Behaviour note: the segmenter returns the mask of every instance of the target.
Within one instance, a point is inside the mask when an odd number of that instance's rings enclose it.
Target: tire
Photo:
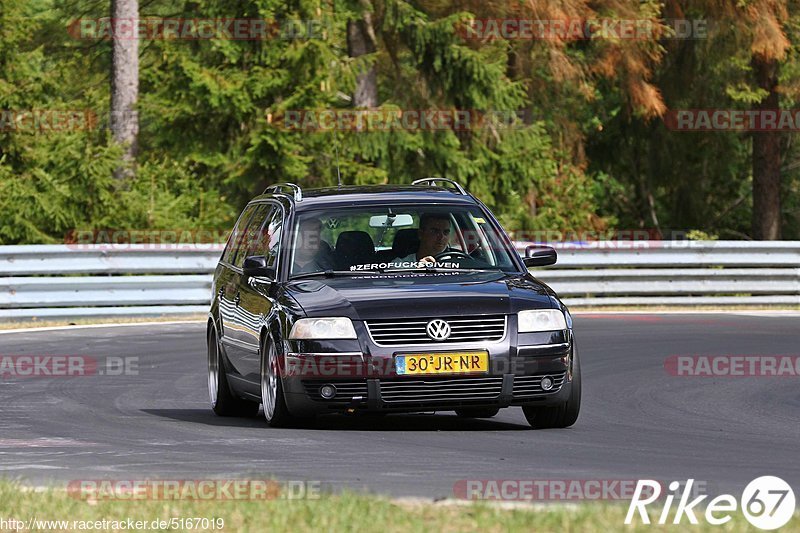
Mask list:
[[[456,409],[455,412],[458,417],[465,418],[491,418],[498,414],[500,409],[498,408],[488,407],[490,408],[468,408]]]
[[[278,354],[274,343],[269,335],[265,335],[261,344],[261,393],[264,416],[268,425],[272,427],[289,427],[296,421],[289,411],[286,403],[282,381],[278,371]]]
[[[209,331],[207,341],[208,385],[209,397],[212,409],[219,416],[255,417],[258,413],[259,403],[240,398],[231,391],[228,381],[216,329],[213,324]]]
[[[573,347],[572,371],[573,377],[571,390],[568,400],[561,404],[553,406],[523,406],[523,412],[528,422],[534,429],[565,428],[574,425],[579,416],[581,400],[581,379],[580,364],[577,350]]]

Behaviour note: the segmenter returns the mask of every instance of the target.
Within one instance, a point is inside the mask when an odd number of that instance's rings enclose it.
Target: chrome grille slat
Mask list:
[[[449,387],[445,389],[441,389],[451,392],[459,393],[471,391],[476,391],[480,390],[480,386],[473,387],[466,385],[468,386],[456,387]],[[385,392],[390,393],[394,393],[413,392],[421,389],[418,387],[413,387],[411,388],[398,388],[386,389]],[[486,388],[493,389],[492,385],[487,385]]]
[[[539,382],[534,385],[527,385],[516,387],[515,386],[514,390],[541,390],[540,386],[541,388],[540,382]],[[556,386],[563,385],[563,381],[554,381],[554,386]]]
[[[383,390],[382,394],[386,395],[389,394],[401,394],[412,393],[419,394],[423,393],[428,394],[461,394],[466,392],[485,393],[494,393],[496,387],[473,388],[459,389],[451,389],[447,388],[439,389],[428,387],[423,388],[400,390]],[[429,388],[431,392],[427,392]]]
[[[471,322],[477,319],[484,321],[496,321],[500,322],[504,321],[504,316],[498,315],[484,316],[477,315],[470,317],[450,317],[445,319],[450,323],[467,322]],[[388,319],[376,319],[371,322],[381,325],[388,326],[414,324],[427,324],[431,319],[418,320]]]
[[[368,391],[366,381],[344,382],[338,382],[334,380],[306,380],[302,383],[306,392],[313,400],[322,401],[344,401],[356,396],[360,396],[367,397]],[[326,384],[331,384],[336,387],[337,393],[333,399],[329,400],[322,398],[319,393],[319,388]]]
[[[521,386],[528,385],[536,385],[540,384],[541,378],[545,375],[539,376],[534,380],[526,381],[528,380],[521,380],[517,383]],[[552,378],[554,382],[558,383],[563,381],[563,377],[554,376],[551,374],[549,374]]]
[[[537,380],[531,381],[524,381],[517,384],[520,386],[539,386],[541,382],[541,376]],[[553,379],[554,383],[563,383],[563,378],[556,377],[551,374],[550,375]],[[516,380],[514,385],[517,385]]]
[[[413,398],[409,397],[398,397],[384,398],[384,401],[388,403],[413,402],[420,402],[438,400],[446,401],[447,400],[454,400],[459,401],[481,399],[490,399],[495,398],[499,395],[492,393],[481,394],[476,393],[468,396],[452,394],[452,395],[439,394],[419,395],[414,395]]]
[[[469,378],[465,378],[463,379],[448,379],[445,384],[448,386],[472,385],[489,384],[493,384],[496,378],[477,378],[473,381]],[[395,387],[399,388],[420,386],[424,386],[431,384],[442,383],[441,381],[431,380],[416,380],[410,379],[403,382],[399,381],[395,382],[383,382],[388,387]]]
[[[499,321],[491,323],[469,324],[471,323],[457,323],[448,321],[453,328],[476,327],[503,327],[503,321]],[[426,322],[419,324],[399,324],[396,326],[389,326],[371,323],[371,328],[381,330],[381,329],[392,330],[402,327],[415,326],[424,326],[428,324]]]
[[[486,339],[487,335],[471,335],[469,336],[462,336],[458,338],[458,342],[467,342],[475,340],[490,340]],[[456,342],[451,339],[453,339],[454,335],[447,341],[443,342]],[[439,343],[442,343],[442,341],[435,341]],[[434,342],[434,341],[429,341],[430,342]],[[495,335],[498,336],[500,335]]]
[[[501,330],[503,326],[501,322],[497,324],[475,324],[471,325],[467,324],[466,325],[456,324],[451,324],[451,329],[460,329],[467,328],[465,329],[486,328],[501,328]]]
[[[439,400],[446,401],[467,401],[477,399],[491,399],[499,397],[502,389],[502,377],[491,377],[440,379],[410,380],[384,380],[380,381],[381,397],[385,403],[409,403]]]
[[[451,323],[450,326],[453,329],[474,329],[478,328],[499,329],[503,329],[503,323],[491,324],[455,324]],[[370,330],[374,332],[396,331],[400,327],[394,328],[389,328],[378,326],[374,326],[370,325]],[[403,328],[409,327],[408,325],[404,325]]]
[[[489,336],[502,336],[504,330],[498,330],[496,331],[486,332],[479,334],[463,335],[458,338],[462,339],[467,338],[483,339]],[[391,336],[393,338],[404,337],[408,337],[417,338],[421,336],[417,333],[392,333]],[[432,343],[440,343],[443,341],[434,341],[430,339],[426,335],[427,342]],[[380,338],[380,335],[373,334],[373,338]],[[455,331],[451,337],[451,338],[458,333]]]
[[[551,373],[542,373],[530,376],[515,376],[513,386],[513,398],[528,397],[533,397],[552,394],[560,391],[565,381],[566,371]],[[541,381],[544,376],[550,376],[553,380],[553,388],[548,391],[544,391],[541,387]]]
[[[496,342],[501,340],[505,337],[507,326],[506,315],[488,315],[486,316],[458,317],[441,317],[450,324],[451,334],[447,340],[441,341],[435,341],[428,337],[426,328],[430,320],[421,320],[417,318],[407,320],[389,319],[366,321],[365,324],[372,339],[378,346],[395,346],[429,344],[443,345],[447,344],[477,342]]]

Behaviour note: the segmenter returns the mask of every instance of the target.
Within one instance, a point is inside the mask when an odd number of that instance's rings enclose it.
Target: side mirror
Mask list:
[[[243,265],[243,273],[245,277],[262,277],[274,280],[276,276],[276,272],[274,268],[267,266],[266,256],[260,255],[258,256],[250,256],[245,258]]]
[[[534,245],[526,247],[525,256],[523,260],[526,267],[535,267],[551,265],[557,263],[557,253],[554,248],[547,246],[542,246]]]

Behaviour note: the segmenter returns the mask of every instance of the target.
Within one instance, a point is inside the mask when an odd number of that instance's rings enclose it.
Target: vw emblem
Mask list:
[[[438,341],[443,341],[448,339],[451,334],[451,326],[445,321],[440,319],[436,319],[428,322],[426,329],[427,335],[432,339]]]

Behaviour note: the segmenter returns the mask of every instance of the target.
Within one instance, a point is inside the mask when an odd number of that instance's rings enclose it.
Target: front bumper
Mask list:
[[[516,315],[508,315],[502,338],[492,341],[439,343],[393,346],[376,343],[363,321],[353,321],[358,340],[319,341],[289,341],[285,346],[283,382],[287,406],[292,413],[298,416],[355,410],[386,412],[410,412],[457,409],[467,407],[506,407],[514,405],[552,405],[567,402],[572,387],[571,358],[574,343],[571,330],[534,333],[518,333]],[[487,351],[489,358],[489,370],[481,374],[435,375],[396,375],[394,359],[397,354],[426,352],[435,353],[473,351]],[[319,390],[325,385],[334,385],[337,394],[332,398],[323,398]],[[552,388],[546,390],[540,386],[544,377],[550,377]]]
[[[315,351],[290,352],[286,355],[283,381],[288,409],[297,416],[347,411],[408,412],[451,410],[468,407],[506,407],[514,405],[551,405],[567,402],[572,387],[571,364],[572,342],[570,333],[568,338],[552,339],[560,342],[515,347],[506,343],[498,346],[458,346],[458,350],[486,349],[490,355],[490,370],[483,374],[399,376],[393,372],[393,355],[408,350],[396,349],[374,353],[320,350],[324,346],[314,346]],[[331,398],[322,397],[321,388],[325,385],[332,385],[337,393]],[[452,347],[436,346],[435,352],[445,352]],[[550,387],[542,387],[543,378],[549,378]]]
[[[489,378],[468,378],[457,381],[452,379],[432,378],[394,381],[373,379],[345,381],[306,380],[299,384],[305,391],[297,393],[287,392],[287,403],[291,412],[299,416],[332,412],[362,411],[393,412],[412,412],[442,410],[452,410],[468,407],[508,407],[514,405],[551,405],[567,402],[572,383],[562,381],[552,392],[533,392],[531,383],[540,380],[541,376],[522,376],[506,375]],[[329,384],[337,386],[337,396],[332,399],[323,399],[319,391],[322,386]],[[470,390],[455,391],[466,387]],[[468,383],[469,379],[478,383]]]

